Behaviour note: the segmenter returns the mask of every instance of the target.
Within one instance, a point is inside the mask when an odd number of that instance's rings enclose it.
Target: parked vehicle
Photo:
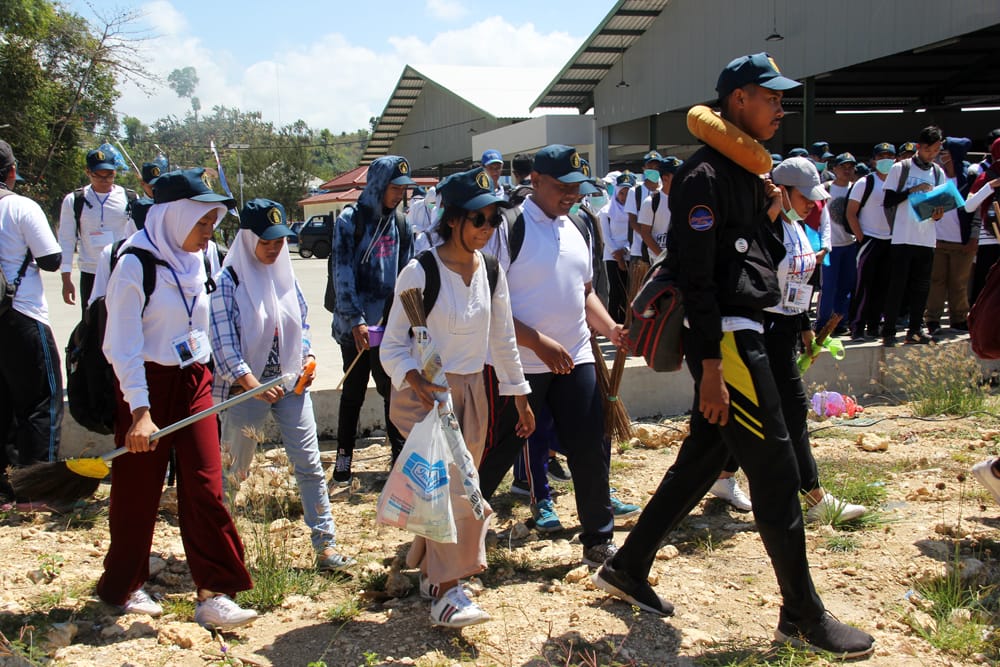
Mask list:
[[[314,257],[325,260],[331,253],[334,218],[332,214],[315,214],[306,221],[298,232],[298,252],[301,257],[306,258]]]
[[[304,225],[305,222],[299,221],[289,223],[289,227],[297,236],[287,238],[290,251],[294,249],[297,250],[298,246],[298,234]]]

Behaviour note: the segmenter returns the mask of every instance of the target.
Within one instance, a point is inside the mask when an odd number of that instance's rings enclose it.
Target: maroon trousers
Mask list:
[[[217,419],[213,415],[158,440],[154,452],[130,453],[117,457],[113,463],[109,519],[111,543],[104,561],[104,572],[97,585],[97,593],[103,601],[116,605],[124,604],[130,594],[144,585],[149,577],[149,557],[162,488],[171,450],[175,451],[180,532],[192,577],[197,588],[233,596],[239,591],[252,588],[251,578],[244,564],[243,547],[235,526],[223,502],[222,475]],[[161,428],[212,406],[211,388],[212,375],[206,366],[198,363],[183,369],[146,362],[145,368],[153,422]],[[121,447],[132,421],[130,410],[119,390],[114,443]]]

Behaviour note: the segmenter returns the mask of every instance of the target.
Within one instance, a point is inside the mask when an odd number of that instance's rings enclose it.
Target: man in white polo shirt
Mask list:
[[[30,199],[11,192],[17,177],[16,162],[10,144],[0,140],[0,266],[8,284],[17,291],[0,318],[0,348],[4,352],[0,369],[0,494],[13,496],[5,472],[8,467],[55,460],[60,442],[62,411],[62,378],[58,352],[49,324],[47,304],[44,296],[39,270],[54,271],[59,269],[61,258],[60,248],[39,205]]]
[[[567,214],[579,198],[580,184],[586,180],[578,153],[570,146],[550,145],[535,154],[532,172],[533,193],[524,201],[522,216],[511,225],[510,262],[505,266],[521,361],[532,391],[529,399],[536,414],[546,406],[552,414],[558,439],[565,446],[582,530],[583,562],[596,567],[616,551],[612,539],[614,524],[609,487],[609,462],[602,409],[590,343],[590,326],[617,345],[622,344],[622,326],[614,322],[592,289],[592,252],[584,233]],[[481,486],[484,497],[489,497],[514,462],[520,448],[507,445],[487,449],[480,467]]]

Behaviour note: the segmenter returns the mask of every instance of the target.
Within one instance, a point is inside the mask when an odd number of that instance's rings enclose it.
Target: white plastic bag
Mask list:
[[[457,532],[452,508],[449,485],[449,466],[454,462],[449,444],[443,431],[437,403],[424,419],[413,427],[393,468],[378,501],[376,518],[379,523],[398,527],[436,542],[457,543]]]

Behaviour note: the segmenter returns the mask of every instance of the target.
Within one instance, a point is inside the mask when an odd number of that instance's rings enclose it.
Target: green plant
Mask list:
[[[851,535],[834,535],[827,540],[825,544],[825,548],[830,551],[837,552],[849,552],[854,551],[859,547],[857,542]]]
[[[160,601],[162,607],[165,615],[174,615],[178,620],[185,621],[193,621],[195,609],[195,602],[188,594],[182,595],[168,595]]]
[[[378,663],[379,657],[377,652],[371,651],[364,651],[363,656],[365,661],[364,664],[365,667],[372,667]]]
[[[18,629],[18,635],[16,639],[10,639],[0,631],[0,658],[14,658],[13,664],[19,664],[40,665],[47,657],[46,653],[34,641],[35,634],[37,629],[30,625],[24,625]]]
[[[921,416],[944,414],[962,415],[982,410],[987,406],[989,395],[988,386],[984,385],[981,365],[971,352],[967,343],[952,343],[924,347],[895,362],[891,367],[883,366],[884,374],[904,392],[915,414]]]
[[[360,611],[357,601],[353,597],[345,600],[332,607],[326,614],[328,620],[335,623],[346,623],[359,615]]]
[[[765,649],[753,645],[750,640],[720,642],[694,659],[694,663],[700,667],[802,667],[819,664],[821,659],[813,653],[788,645],[772,646]]]
[[[388,570],[379,568],[377,569],[366,569],[358,576],[358,589],[368,591],[385,591],[388,580],[389,574]]]
[[[61,573],[62,567],[65,561],[64,557],[58,554],[43,554],[39,556],[41,572],[50,580],[54,579]]]

